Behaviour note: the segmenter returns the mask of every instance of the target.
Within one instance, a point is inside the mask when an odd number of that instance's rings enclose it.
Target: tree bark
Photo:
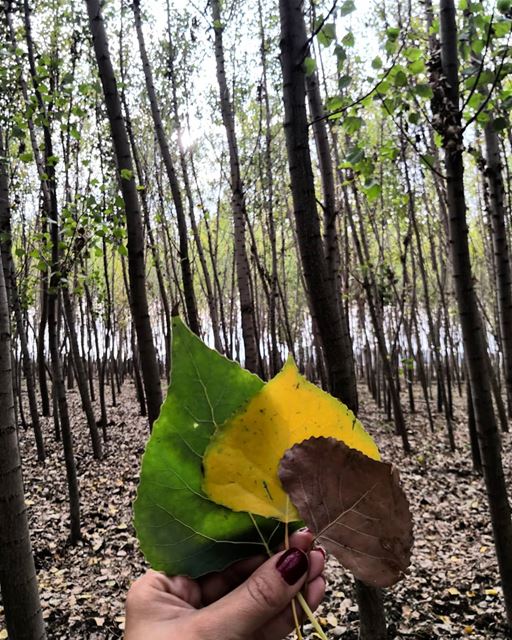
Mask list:
[[[186,309],[189,327],[195,334],[200,335],[199,319],[188,248],[188,233],[181,191],[177,177],[162,119],[153,79],[153,75],[146,49],[142,27],[140,8],[140,0],[134,0],[132,6],[134,13],[137,36],[147,91],[157,140],[171,189],[172,196],[176,212],[179,240],[179,253]]]
[[[238,145],[236,135],[234,110],[226,78],[223,41],[223,25],[221,15],[220,0],[211,0],[213,23],[215,38],[215,50],[217,77],[220,95],[220,105],[228,143],[230,162],[230,181],[232,197],[231,201],[233,217],[235,241],[235,255],[237,282],[240,301],[242,332],[245,354],[245,367],[255,373],[262,373],[261,358],[259,349],[253,298],[251,291],[250,269],[246,246],[246,206],[244,188],[241,177]]]
[[[352,410],[357,411],[357,394],[353,361],[347,329],[332,293],[329,275],[324,257],[324,247],[317,207],[308,136],[308,125],[305,102],[305,75],[303,67],[307,41],[301,0],[280,0],[281,26],[281,56],[285,113],[285,129],[295,218],[302,266],[307,286],[310,308],[322,337],[323,353],[329,373],[329,381],[332,393],[346,402]]]
[[[455,287],[472,396],[495,543],[509,625],[512,626],[512,521],[503,469],[497,423],[492,403],[492,395],[487,364],[487,349],[474,285],[469,251],[464,180],[462,125],[459,98],[459,79],[458,38],[456,22],[456,12],[453,0],[440,0],[441,70],[446,81],[439,80],[434,96],[442,94],[445,111],[441,118],[444,123],[443,140],[449,216],[450,246]]]
[[[101,441],[87,384],[87,379],[82,358],[79,350],[78,337],[76,332],[75,321],[71,300],[67,284],[63,284],[62,291],[63,307],[70,347],[72,362],[75,370],[77,383],[90,434],[92,447],[94,458],[98,460],[102,458],[103,454]]]
[[[306,103],[306,80],[303,65],[308,47],[302,0],[280,0],[281,44],[281,58],[285,115],[285,132],[295,218],[300,254],[313,322],[317,325],[327,369],[331,394],[343,400],[356,414],[358,409],[357,392],[353,356],[346,321],[343,315],[343,306],[338,304],[333,290],[332,279],[325,253],[317,207],[309,143]],[[360,636],[362,640],[383,640],[386,636],[386,627],[381,591],[358,583],[357,592],[361,619]]]
[[[504,196],[505,192],[502,173],[502,164],[500,156],[498,135],[491,120],[485,127],[486,161],[485,176],[488,182],[490,201],[490,212],[493,246],[496,268],[496,284],[498,295],[498,312],[503,352],[503,368],[507,392],[508,408],[508,415],[512,418],[512,279],[510,263],[510,256],[506,232]]]
[[[11,213],[9,195],[9,181],[7,169],[6,152],[2,131],[0,130],[0,240],[5,281],[10,305],[14,311],[18,335],[19,335],[22,360],[32,425],[35,437],[38,459],[39,463],[45,461],[45,450],[37,403],[36,389],[26,331],[17,285],[12,256]]]
[[[11,357],[11,338],[8,303],[3,269],[0,269],[0,463],[0,586],[8,634],[11,640],[42,640],[46,637],[43,620],[33,556],[29,535],[27,513],[24,498],[21,464],[15,420]]]
[[[120,186],[125,206],[128,241],[128,262],[131,296],[131,310],[135,324],[150,425],[155,421],[159,414],[162,398],[159,367],[151,327],[146,289],[143,230],[141,213],[135,181],[129,141],[122,113],[120,98],[109,52],[106,30],[100,8],[100,0],[86,0],[90,27],[113,140],[114,151],[118,168]]]

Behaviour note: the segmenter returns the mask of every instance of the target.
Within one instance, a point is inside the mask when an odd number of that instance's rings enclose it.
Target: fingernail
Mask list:
[[[296,531],[299,533],[305,533],[310,532],[310,529],[307,527],[303,527],[299,529]]]
[[[322,546],[318,545],[319,546],[315,546],[313,550],[321,552],[324,558],[325,560],[327,556],[327,553],[325,549]]]
[[[290,586],[296,583],[308,570],[309,563],[307,555],[299,549],[295,548],[291,548],[284,553],[279,559],[276,565],[277,570],[278,570],[283,578]]]

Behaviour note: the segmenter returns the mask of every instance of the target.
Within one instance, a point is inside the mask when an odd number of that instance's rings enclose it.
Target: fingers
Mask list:
[[[209,629],[224,628],[226,619],[230,619],[230,629],[234,637],[244,637],[253,633],[260,629],[287,608],[293,598],[306,582],[309,566],[308,556],[300,549],[292,548],[273,557],[256,570],[243,584],[223,598],[209,607]]]
[[[133,612],[147,614],[151,610],[163,603],[168,604],[179,604],[193,608],[201,607],[201,592],[199,586],[191,579],[180,576],[170,578],[158,572],[149,569],[147,573],[134,582],[127,595],[126,607],[128,615]]]
[[[309,529],[305,528],[297,531],[290,535],[289,546],[292,547],[298,548],[304,551],[308,551],[311,549],[314,539],[314,535]]]
[[[322,574],[325,566],[325,556],[323,550],[316,548],[311,551],[309,555],[309,569],[307,581],[308,583],[310,582]]]
[[[205,606],[215,602],[240,585],[260,566],[267,560],[267,556],[263,555],[259,555],[248,559],[242,560],[230,566],[222,572],[209,574],[203,577],[198,580],[202,591],[202,601]]]
[[[216,601],[240,585],[261,565],[269,558],[264,555],[259,555],[254,557],[239,561],[221,572],[213,573],[203,577],[198,580],[202,590],[202,601],[204,605],[208,605]],[[314,538],[312,533],[307,529],[303,529],[290,534],[289,546],[297,548],[306,552],[310,550]]]

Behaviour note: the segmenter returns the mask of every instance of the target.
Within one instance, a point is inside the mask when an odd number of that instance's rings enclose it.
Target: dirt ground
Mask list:
[[[122,637],[124,624],[123,605],[128,586],[146,568],[131,526],[131,504],[135,494],[141,457],[148,434],[146,421],[138,415],[133,386],[126,384],[118,400],[118,406],[110,408],[109,440],[104,461],[94,462],[90,450],[87,429],[76,393],[71,390],[70,397],[82,506],[83,538],[75,548],[68,545],[68,511],[65,472],[60,444],[54,442],[51,418],[44,421],[48,456],[45,466],[37,464],[31,430],[20,433],[31,532],[44,612],[49,639],[102,640]],[[503,640],[511,637],[507,633],[483,481],[472,471],[463,398],[458,400],[455,418],[457,453],[449,454],[442,416],[438,416],[436,433],[430,433],[417,391],[419,412],[407,417],[413,454],[407,457],[402,454],[400,440],[362,387],[360,419],[377,441],[384,458],[398,466],[410,500],[415,523],[415,545],[411,569],[406,579],[386,592],[385,598],[389,627],[389,638],[459,638]],[[329,559],[327,571],[328,584],[326,598],[317,614],[329,638],[357,639],[357,615],[352,589],[352,579],[334,559]],[[503,439],[504,464],[510,487],[512,479],[511,437],[506,433]],[[0,639],[7,639],[0,602]],[[313,639],[311,628],[305,624],[305,638]]]

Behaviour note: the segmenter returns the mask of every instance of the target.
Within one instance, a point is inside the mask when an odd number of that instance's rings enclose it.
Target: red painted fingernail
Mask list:
[[[308,570],[309,564],[307,555],[302,550],[295,548],[291,548],[284,553],[279,559],[276,565],[276,567],[285,581],[290,585],[295,584],[301,577],[305,575]]]

